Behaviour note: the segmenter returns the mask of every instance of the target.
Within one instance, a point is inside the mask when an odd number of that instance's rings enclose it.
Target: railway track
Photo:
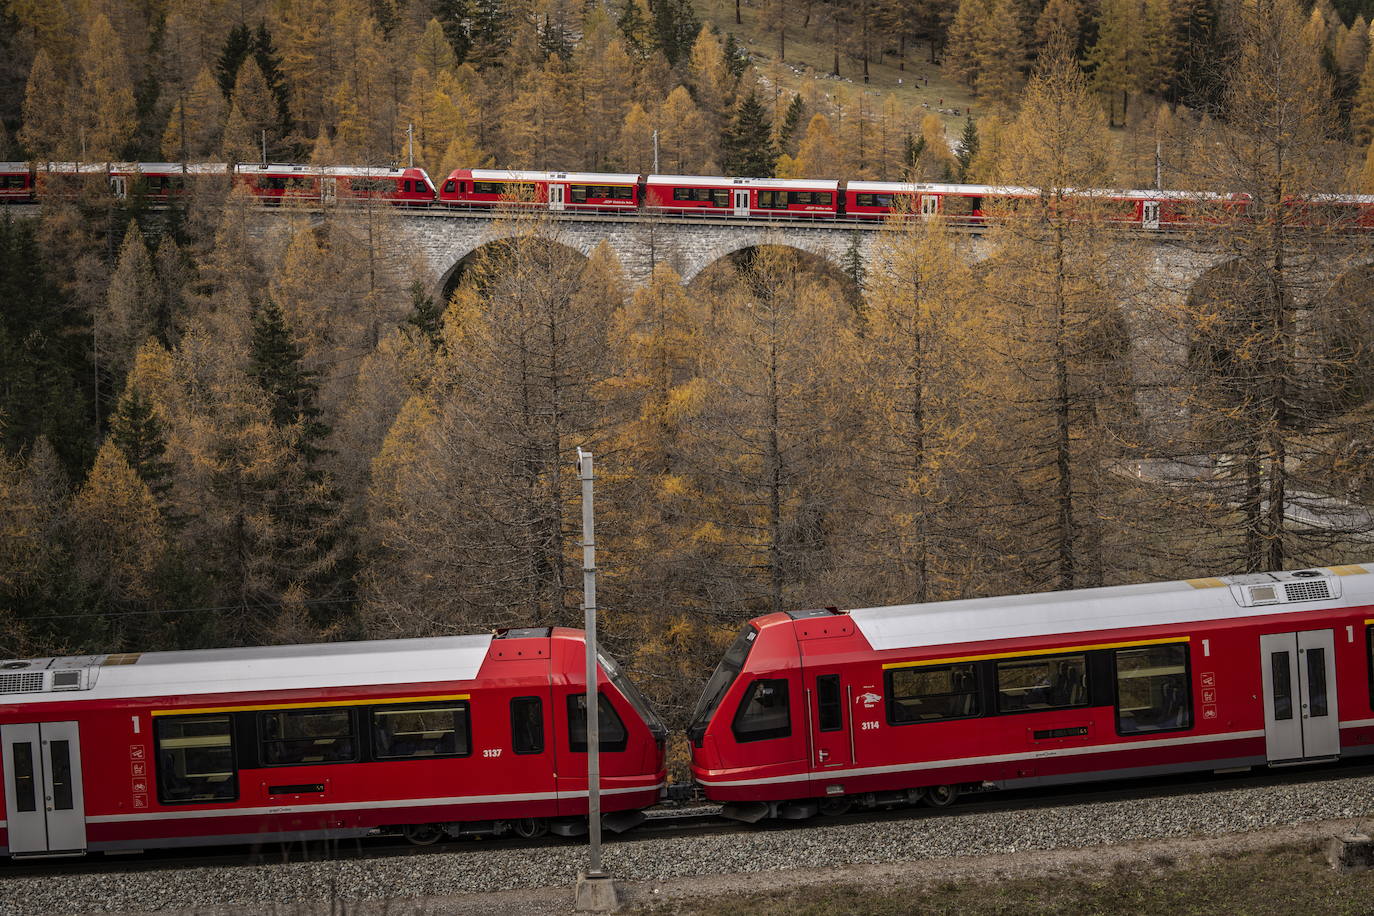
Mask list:
[[[953,808],[906,807],[861,811],[797,821],[765,821],[752,826],[721,817],[717,806],[705,806],[677,812],[670,809],[653,812],[644,824],[623,834],[605,836],[606,846],[680,837],[803,831],[817,826],[871,824],[967,814],[1044,810],[1117,801],[1206,794],[1240,788],[1255,789],[1322,782],[1374,775],[1374,758],[1358,758],[1303,767],[1272,770],[1265,768],[1234,774],[1196,774],[1106,781],[1087,785],[985,792],[962,796]],[[535,839],[469,837],[417,848],[397,835],[327,842],[199,847],[171,853],[164,850],[133,854],[100,854],[78,859],[20,859],[0,863],[0,887],[7,879],[191,869],[230,869],[238,867],[325,861],[361,861],[457,854],[470,850],[499,849],[510,852],[580,844],[580,840],[551,836]]]

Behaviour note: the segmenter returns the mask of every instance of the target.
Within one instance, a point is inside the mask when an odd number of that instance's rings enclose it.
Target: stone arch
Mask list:
[[[521,244],[540,243],[573,252],[585,260],[590,257],[591,249],[584,247],[580,240],[563,240],[550,238],[539,235],[529,236],[515,232],[493,237],[485,235],[471,244],[464,244],[446,259],[451,265],[440,274],[435,289],[435,294],[441,302],[446,302],[463,278],[465,272],[485,253],[495,253]]]
[[[863,293],[852,277],[845,269],[841,258],[830,246],[822,244],[804,245],[779,235],[759,234],[752,237],[730,239],[714,246],[708,255],[700,259],[690,270],[683,273],[684,286],[700,285],[709,279],[725,264],[741,264],[760,251],[766,249],[779,249],[794,253],[807,269],[828,281],[834,283],[850,306],[857,309],[862,307]]]
[[[1280,348],[1287,355],[1283,370],[1286,400],[1294,422],[1314,421],[1374,400],[1374,288],[1374,263],[1351,268],[1314,295],[1298,297],[1286,306],[1288,329],[1283,340],[1274,339],[1267,307],[1271,294],[1261,271],[1240,258],[1219,263],[1203,273],[1189,291],[1184,311],[1188,369],[1194,383],[1205,385],[1206,397],[1226,404],[1246,397],[1250,384],[1263,381],[1258,374],[1273,371],[1262,357],[1265,351]]]

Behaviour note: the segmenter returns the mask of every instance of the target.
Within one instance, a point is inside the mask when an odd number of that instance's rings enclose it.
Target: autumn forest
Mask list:
[[[638,0],[8,0],[0,17],[0,160],[256,161],[423,165],[437,180],[458,166],[648,172],[672,173],[1001,183],[1040,190],[978,231],[905,213],[839,263],[777,244],[747,248],[684,283],[670,241],[660,244],[651,279],[634,284],[609,244],[582,255],[556,219],[513,206],[442,290],[406,252],[399,214],[379,203],[277,213],[284,232],[264,238],[251,196],[207,183],[165,208],[79,184],[28,214],[0,217],[0,657],[478,632],[507,625],[580,625],[578,446],[596,454],[602,621],[609,648],[676,721],[740,622],[774,609],[868,606],[1366,560],[1374,513],[1374,251],[1367,235],[1310,216],[1330,193],[1374,193],[1374,58],[1367,0],[758,0],[741,4]],[[1219,203],[1164,243],[1113,226],[1110,205],[1072,188],[1155,187],[1247,194],[1245,211]],[[1164,248],[1196,271],[1183,279],[1158,268]]]

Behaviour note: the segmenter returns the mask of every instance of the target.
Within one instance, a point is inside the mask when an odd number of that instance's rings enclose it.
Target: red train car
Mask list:
[[[267,165],[239,164],[234,169],[234,181],[263,202],[270,205],[291,202],[331,204],[337,201],[380,200],[403,206],[427,206],[435,200],[434,186],[426,171],[421,168],[403,168],[298,165],[276,164]]]
[[[0,204],[25,204],[37,202],[37,191],[34,175],[27,162],[0,162]]]
[[[228,163],[112,163],[108,171],[111,190],[118,198],[125,199],[132,195],[142,195],[154,202],[165,202],[183,197],[189,188],[200,181],[219,178],[222,182],[229,173]]]
[[[839,181],[755,178],[703,177],[650,175],[645,182],[645,208],[651,211],[677,215],[765,216],[803,216],[817,218],[835,218],[839,212]]]
[[[438,200],[447,206],[485,209],[500,206],[521,205],[554,211],[624,212],[636,210],[640,202],[640,176],[636,174],[618,174],[470,169],[456,169],[446,178],[439,191]]]
[[[4,784],[0,853],[43,855],[266,840],[351,837],[398,830],[418,844],[467,833],[581,833],[587,812],[584,639],[578,629],[507,630],[496,635],[0,661],[0,747]],[[665,730],[648,704],[608,657],[603,656],[600,689],[602,804],[613,830],[637,823],[639,809],[655,803],[665,782]]]
[[[747,624],[706,685],[689,731],[695,779],[731,815],[747,821],[915,801],[947,805],[962,791],[1066,783],[1137,775],[1299,763],[1374,752],[1371,672],[1374,660],[1374,564],[892,607],[776,613]]]

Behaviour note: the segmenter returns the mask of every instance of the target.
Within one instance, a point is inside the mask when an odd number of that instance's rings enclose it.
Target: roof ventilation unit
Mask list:
[[[1242,606],[1251,607],[1329,600],[1340,597],[1340,580],[1315,570],[1303,570],[1290,573],[1262,573],[1229,577],[1225,580],[1230,587],[1237,602]]]

